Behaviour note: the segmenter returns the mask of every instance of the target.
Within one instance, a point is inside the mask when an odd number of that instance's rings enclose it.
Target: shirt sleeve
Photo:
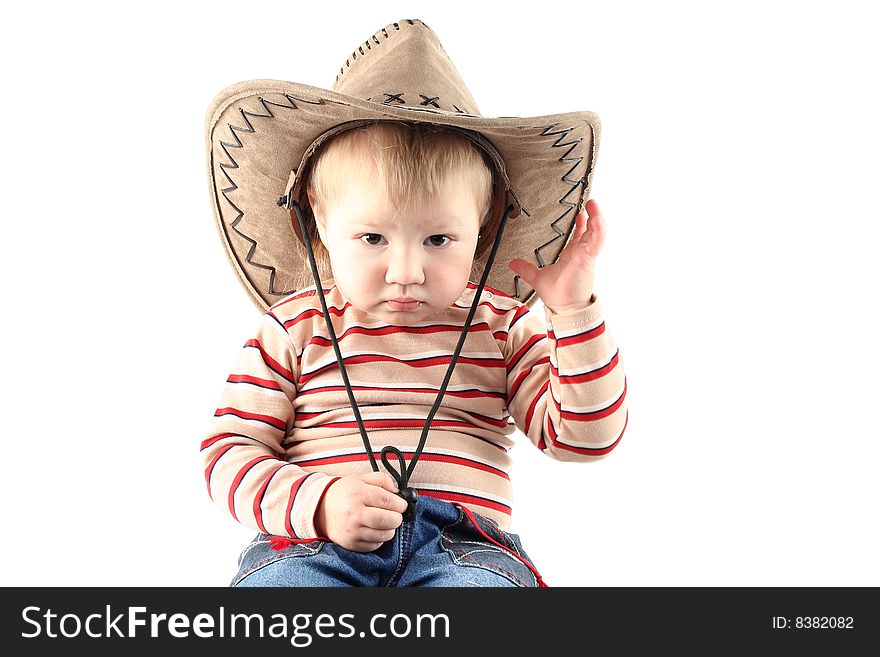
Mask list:
[[[509,328],[505,355],[508,365],[508,409],[516,424],[540,450],[552,458],[565,461],[590,461],[606,456],[619,442],[627,425],[626,380],[619,351],[605,325],[599,300],[594,295],[592,304],[584,310],[559,315],[546,308],[546,326],[524,307],[514,317]]]
[[[298,375],[297,353],[287,330],[271,311],[265,315],[254,337],[246,342],[227,381],[207,436],[201,445],[208,493],[215,503],[239,522],[260,532],[297,539],[315,538],[314,513],[326,489],[336,478],[316,472],[309,472],[285,461],[284,438],[292,430],[295,414],[292,403],[295,398]]]

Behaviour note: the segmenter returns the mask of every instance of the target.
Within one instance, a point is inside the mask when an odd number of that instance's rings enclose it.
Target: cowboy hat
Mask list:
[[[431,124],[462,133],[478,145],[495,167],[495,206],[499,215],[507,211],[510,219],[487,280],[490,287],[530,305],[537,299],[532,288],[506,267],[511,260],[521,257],[540,267],[555,261],[571,234],[577,213],[588,196],[599,145],[600,121],[594,112],[574,112],[527,118],[481,116],[474,99],[433,31],[422,20],[407,19],[387,25],[356,48],[342,66],[331,91],[288,81],[250,80],[227,87],[213,99],[206,116],[207,163],[212,203],[217,226],[229,260],[252,299],[262,311],[313,282],[300,266],[306,257],[300,228],[292,210],[295,201],[311,216],[304,188],[314,153],[329,137],[357,126],[382,121]],[[485,229],[475,255],[482,255],[495,235]]]

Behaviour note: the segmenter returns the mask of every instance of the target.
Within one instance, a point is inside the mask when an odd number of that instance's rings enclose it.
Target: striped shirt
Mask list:
[[[598,299],[583,311],[558,315],[546,310],[546,325],[517,300],[487,287],[483,292],[467,338],[409,483],[421,494],[461,504],[498,522],[503,529],[510,526],[512,497],[510,452],[516,428],[549,457],[566,461],[591,461],[602,457],[617,445],[627,425],[626,386],[622,360],[605,324]],[[325,491],[338,477],[372,471],[336,359],[314,285],[271,306],[252,338],[247,341],[227,382],[206,439],[201,443],[210,498],[240,522],[260,532],[300,539],[317,537],[312,518]],[[410,460],[445,375],[477,288],[470,283],[460,298],[446,310],[414,326],[392,326],[352,306],[332,284],[324,293],[352,389],[377,462],[383,446],[394,445]]]

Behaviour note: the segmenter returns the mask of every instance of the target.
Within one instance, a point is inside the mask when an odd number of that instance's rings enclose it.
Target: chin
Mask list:
[[[417,324],[430,316],[430,313],[418,312],[419,313],[405,312],[387,312],[387,311],[375,316],[380,318],[381,320],[393,325],[407,326]]]
[[[407,326],[416,324],[430,318],[436,314],[437,310],[433,308],[424,309],[424,307],[415,312],[394,312],[381,307],[375,312],[370,313],[383,321],[393,325]]]

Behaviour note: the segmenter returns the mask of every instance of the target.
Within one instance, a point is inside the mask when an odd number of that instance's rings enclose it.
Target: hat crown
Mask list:
[[[480,116],[478,107],[462,78],[433,31],[421,21],[414,18],[390,24],[377,32],[354,51],[341,68],[333,87],[334,91],[384,105],[434,112]]]

